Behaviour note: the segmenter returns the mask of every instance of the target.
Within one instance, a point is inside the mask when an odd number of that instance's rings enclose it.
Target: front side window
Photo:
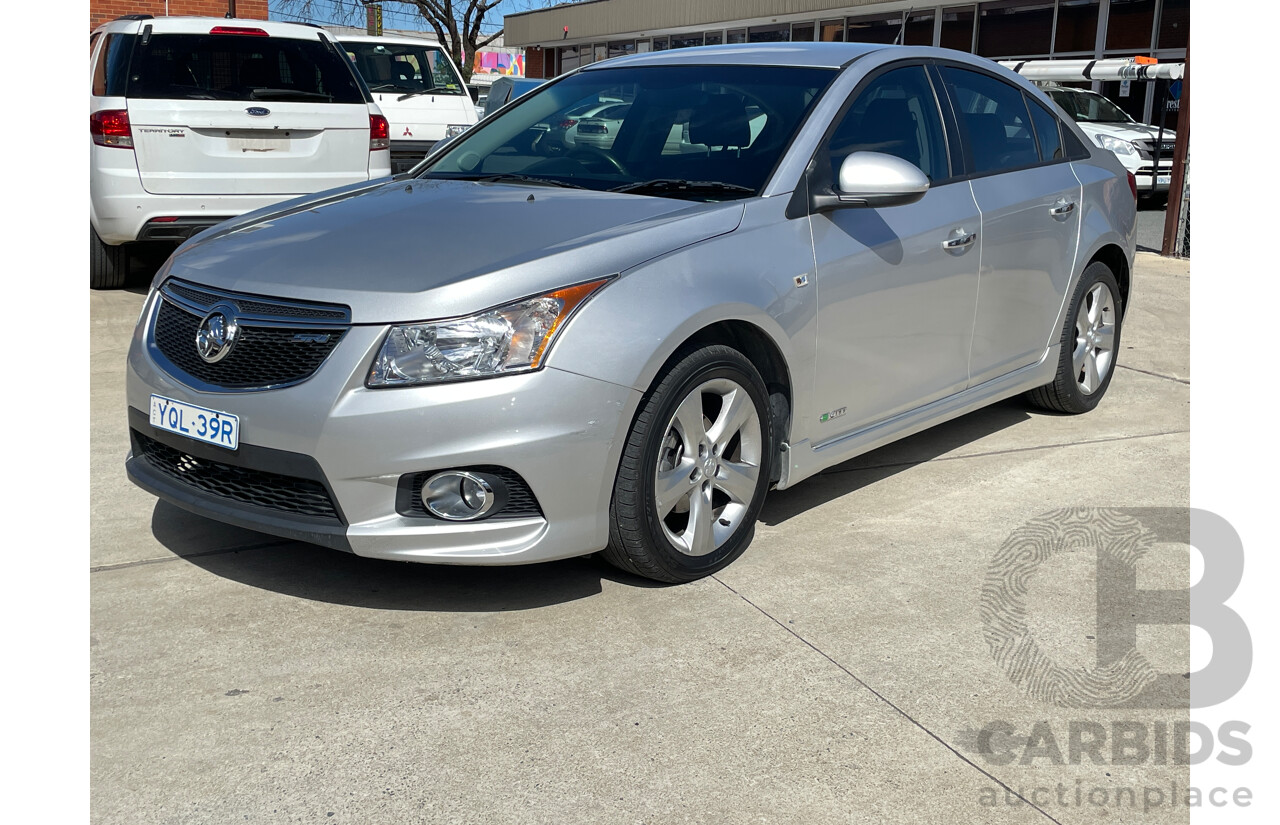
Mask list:
[[[890,71],[875,79],[862,91],[839,123],[828,142],[828,150],[832,180],[838,180],[839,167],[847,156],[858,151],[879,152],[901,158],[921,169],[934,183],[950,177],[944,133],[933,88],[922,66],[911,66]]]
[[[941,70],[966,140],[974,174],[984,174],[1002,172],[1037,164],[1040,159],[1023,94],[1021,90],[989,75],[947,66]]]
[[[343,103],[365,103],[365,96],[351,70],[336,51],[322,41],[233,34],[154,34],[147,45],[140,45],[130,77],[128,95],[135,98],[253,101],[305,101]]]
[[[478,180],[517,176],[547,184],[701,200],[719,200],[750,196],[762,187],[812,105],[836,74],[833,69],[738,66],[624,67],[581,72],[520,99],[511,109],[467,132],[424,172],[425,177]]]

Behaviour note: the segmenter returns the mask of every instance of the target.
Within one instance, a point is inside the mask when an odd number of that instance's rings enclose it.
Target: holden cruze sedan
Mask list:
[[[128,358],[129,477],[161,498],[210,518],[372,557],[442,563],[518,564],[596,553],[628,571],[663,581],[688,581],[717,571],[745,552],[765,495],[873,448],[1013,395],[1055,412],[1084,413],[1099,404],[1114,374],[1135,246],[1134,180],[1033,85],[983,58],[938,49],[816,43],[685,49],[594,63],[542,87],[433,153],[411,177],[346,187],[243,216],[190,239],[157,273]],[[608,150],[583,144],[550,156],[538,153],[539,127],[589,102],[630,100]]]

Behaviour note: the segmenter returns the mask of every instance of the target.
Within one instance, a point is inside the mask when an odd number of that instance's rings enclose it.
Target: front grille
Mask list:
[[[172,371],[186,375],[209,388],[229,390],[254,390],[285,386],[306,380],[320,367],[345,334],[351,310],[338,304],[315,304],[228,292],[173,280],[164,283],[151,331],[151,340],[156,352]],[[212,364],[197,352],[197,335],[203,321],[216,308],[234,317],[239,333],[225,356]]]
[[[328,519],[340,523],[340,518],[332,500],[323,484],[318,481],[239,467],[189,455],[134,430],[133,434],[140,456],[159,472],[182,484],[219,498],[290,514]]]
[[[543,515],[539,505],[527,483],[519,474],[507,468],[496,466],[479,466],[464,468],[468,472],[493,478],[505,489],[505,502],[500,502],[501,506],[485,516],[486,519],[509,519],[539,517]],[[437,518],[427,510],[422,498],[421,489],[426,480],[440,471],[430,471],[403,476],[401,482],[401,489],[405,494],[398,501],[398,509],[403,515],[415,517]]]
[[[301,318],[330,321],[343,322],[348,321],[349,313],[343,308],[335,305],[331,308],[327,307],[276,300],[269,301],[259,300],[233,293],[221,294],[206,291],[178,281],[170,281],[165,285],[167,290],[199,306],[210,309],[215,305],[221,303],[229,303],[237,307],[241,313],[277,317]]]
[[[409,171],[423,159],[433,146],[435,142],[423,142],[416,144],[414,148],[398,148],[393,140],[390,152],[390,162],[392,174],[398,174]]]
[[[154,340],[156,347],[179,370],[211,386],[230,389],[258,389],[296,383],[312,376],[346,333],[342,328],[290,326],[279,327],[253,326],[241,321],[239,338],[227,356],[215,363],[207,363],[196,350],[196,337],[203,317],[163,299],[156,314]]]

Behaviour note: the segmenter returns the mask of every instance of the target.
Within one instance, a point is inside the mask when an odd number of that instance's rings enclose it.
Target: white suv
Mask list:
[[[129,15],[100,26],[91,34],[91,287],[122,287],[127,276],[128,244],[138,241],[179,242],[225,219],[301,195],[390,175],[389,125],[337,42],[317,27],[257,20]]]
[[[1167,194],[1170,186],[1176,133],[1165,128],[1162,139],[1158,127],[1135,121],[1122,109],[1106,97],[1090,90],[1052,85],[1042,85],[1042,90],[1070,116],[1097,145],[1115,154],[1128,171],[1135,175],[1139,197],[1153,197]],[[1160,147],[1158,169],[1155,160],[1156,144],[1159,139]]]
[[[407,172],[427,155],[439,141],[456,136],[478,121],[478,117],[471,99],[449,54],[437,43],[423,39],[394,36],[341,35],[339,41],[372,92],[375,100],[390,122],[392,173]]]

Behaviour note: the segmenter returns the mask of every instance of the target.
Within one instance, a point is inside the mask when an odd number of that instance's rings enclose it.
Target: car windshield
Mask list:
[[[372,91],[429,92],[434,94],[463,95],[467,91],[444,52],[438,48],[410,44],[343,42],[343,47]]]
[[[601,68],[578,73],[533,92],[505,112],[471,129],[420,174],[427,178],[517,181],[700,200],[720,200],[745,197],[760,191],[812,105],[835,76],[835,70],[729,65]],[[593,132],[565,134],[587,113],[599,113],[610,122],[593,125]]]
[[[1048,92],[1051,98],[1078,122],[1119,123],[1132,123],[1132,118],[1119,107],[1108,99],[1096,93],[1064,89],[1056,89]]]
[[[253,101],[257,100],[349,103],[365,103],[365,96],[349,67],[344,66],[340,55],[319,40],[219,34],[154,34],[134,59],[127,95],[138,98]]]

